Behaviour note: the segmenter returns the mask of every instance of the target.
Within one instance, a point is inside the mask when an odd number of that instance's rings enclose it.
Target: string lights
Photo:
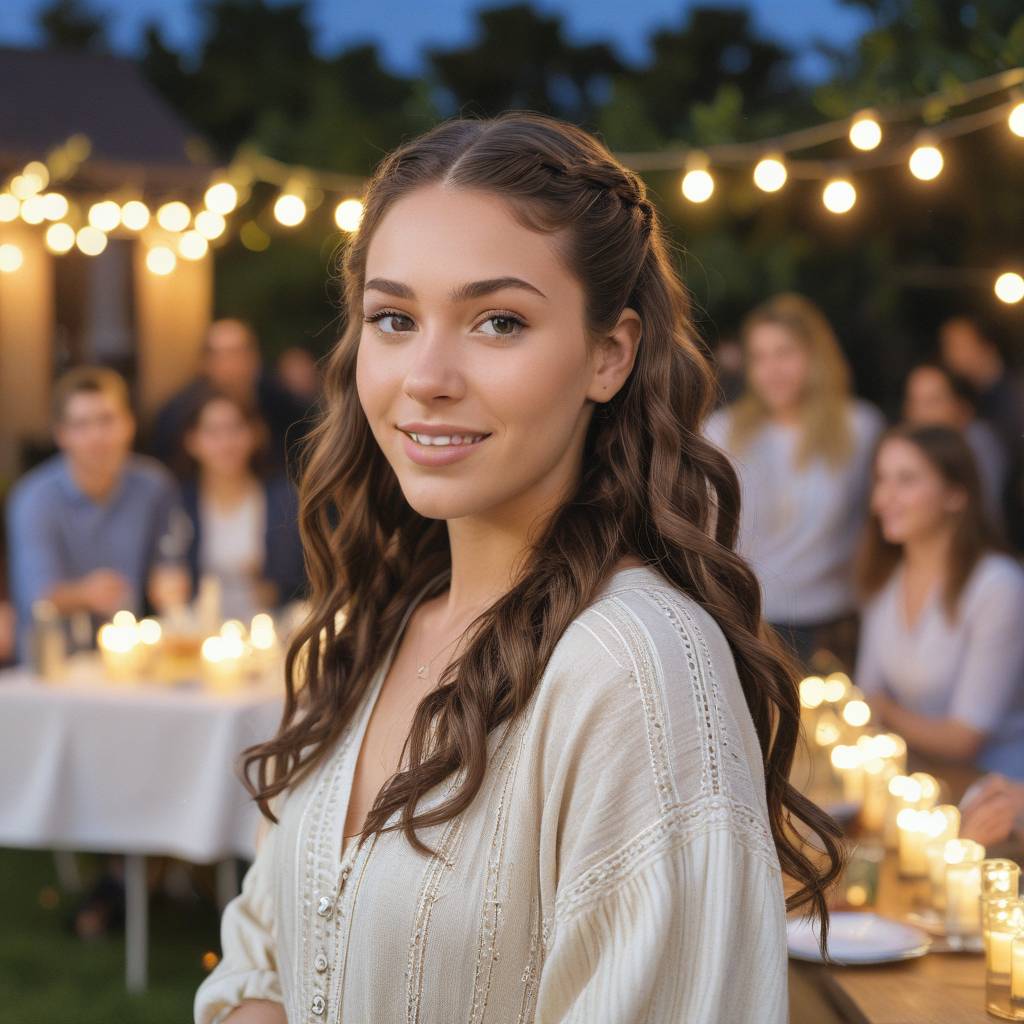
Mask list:
[[[199,262],[231,234],[250,252],[263,252],[272,244],[268,224],[292,230],[305,223],[329,193],[337,197],[333,206],[333,225],[343,233],[357,232],[363,213],[364,178],[292,166],[246,149],[206,187],[200,203],[163,195],[155,206],[139,195],[100,195],[85,204],[52,188],[50,183],[70,180],[92,151],[88,138],[76,134],[41,160],[30,161],[0,189],[0,225],[17,221],[43,229],[46,249],[57,257],[75,249],[91,257],[102,253],[115,232],[139,237],[146,250],[145,266],[158,277],[173,273],[180,259]],[[820,181],[822,205],[827,214],[842,217],[857,207],[860,174],[879,168],[905,166],[913,180],[927,184],[941,178],[945,165],[943,142],[1001,123],[1015,136],[1024,139],[1024,68],[1017,68],[970,83],[958,83],[955,92],[937,93],[884,110],[864,109],[850,116],[760,141],[713,145],[700,150],[676,149],[616,154],[622,162],[638,172],[681,169],[680,188],[684,200],[695,205],[709,204],[717,191],[716,171],[747,167],[755,187],[768,196],[778,193],[795,181]],[[1024,301],[1024,278],[1014,270],[1005,270],[995,279],[994,292],[1002,303]],[[23,264],[22,250],[9,241],[0,247],[0,273],[15,273]],[[1002,93],[1008,95],[991,107],[938,121],[937,115]],[[849,152],[822,159],[797,155],[846,141]],[[253,210],[255,182],[277,190],[264,210]],[[908,139],[906,124],[917,122]]]

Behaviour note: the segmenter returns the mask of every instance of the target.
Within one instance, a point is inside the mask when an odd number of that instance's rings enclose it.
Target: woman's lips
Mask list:
[[[404,449],[410,460],[419,465],[430,467],[445,466],[469,457],[473,452],[486,442],[490,435],[486,435],[479,441],[454,445],[437,446],[419,444],[403,431],[399,431],[402,435]]]

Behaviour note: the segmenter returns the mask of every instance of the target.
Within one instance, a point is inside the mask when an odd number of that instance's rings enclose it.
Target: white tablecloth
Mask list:
[[[41,681],[20,669],[0,671],[0,846],[177,856],[201,864],[236,856],[252,859],[259,813],[236,775],[238,756],[245,747],[274,735],[284,699],[280,686],[257,685],[231,694],[215,694],[198,687],[151,685],[128,687],[88,679],[58,684]]]

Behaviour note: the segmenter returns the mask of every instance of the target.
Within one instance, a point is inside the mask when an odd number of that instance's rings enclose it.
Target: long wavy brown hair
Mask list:
[[[902,424],[889,429],[879,441],[874,461],[885,444],[894,440],[902,440],[914,446],[948,487],[960,491],[964,496],[964,506],[953,516],[951,540],[943,587],[943,606],[948,620],[955,623],[960,597],[976,565],[987,552],[1001,549],[1000,544],[986,513],[979,474],[973,453],[960,431],[947,426]],[[861,595],[867,599],[877,593],[890,578],[903,556],[902,545],[890,543],[883,535],[878,516],[872,514],[866,527],[857,563],[857,577]]]
[[[759,326],[769,324],[782,328],[802,346],[808,358],[808,376],[800,410],[801,429],[796,454],[797,466],[803,466],[816,456],[822,457],[834,468],[841,468],[853,453],[853,431],[850,415],[850,371],[835,333],[823,311],[809,299],[796,293],[781,293],[770,298],[753,309],[744,319],[740,332],[744,348],[748,348],[752,332]],[[734,451],[741,452],[770,418],[769,408],[748,381],[747,387],[731,408],[729,444]]]
[[[400,770],[381,788],[361,835],[401,828],[416,849],[427,850],[415,830],[447,821],[470,806],[486,773],[488,733],[511,722],[526,706],[559,639],[624,556],[635,555],[712,613],[729,641],[763,754],[770,823],[783,870],[797,882],[789,906],[812,905],[827,932],[825,892],[842,865],[836,824],[788,782],[800,725],[795,670],[762,623],[758,580],[734,550],[739,513],[738,481],[726,457],[700,435],[716,386],[691,325],[688,297],[673,267],[668,241],[641,179],[623,166],[593,136],[576,127],[536,113],[510,112],[495,119],[449,119],[384,158],[367,187],[362,223],[342,255],[347,328],[327,362],[323,418],[311,436],[300,487],[300,522],[311,584],[311,614],[290,645],[286,661],[287,692],[282,726],[275,738],[245,752],[246,782],[264,814],[276,821],[268,802],[317,766],[353,717],[413,598],[451,565],[446,522],[422,517],[410,507],[373,436],[357,396],[355,379],[367,251],[377,225],[395,201],[426,185],[478,190],[500,197],[524,226],[553,235],[585,291],[587,327],[595,337],[611,331],[626,306],[638,311],[644,328],[633,371],[617,395],[591,418],[576,492],[545,522],[513,587],[471,624],[471,639],[416,710]],[[420,813],[420,798],[446,778],[458,783],[443,803]]]

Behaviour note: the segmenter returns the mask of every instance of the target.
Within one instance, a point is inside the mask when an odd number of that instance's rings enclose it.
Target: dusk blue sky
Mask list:
[[[389,67],[407,73],[418,71],[424,46],[451,46],[470,41],[474,32],[474,10],[503,4],[476,0],[378,0],[377,4],[347,0],[312,0],[313,22],[322,52],[332,52],[360,41],[377,41]],[[643,60],[647,35],[658,26],[678,24],[685,9],[695,5],[684,0],[534,0],[538,9],[563,13],[570,37],[577,41],[612,40],[623,58],[632,62]],[[749,0],[758,24],[769,34],[803,53],[798,68],[811,77],[822,71],[823,65],[810,49],[817,38],[842,47],[852,42],[868,22],[864,13],[834,0]],[[188,47],[198,36],[198,20],[193,0],[92,0],[92,9],[109,13],[114,44],[120,51],[130,53],[138,46],[143,26],[153,19],[161,25],[169,42],[178,47]],[[39,42],[34,27],[37,11],[46,5],[46,0],[0,0],[0,45],[30,46]]]

